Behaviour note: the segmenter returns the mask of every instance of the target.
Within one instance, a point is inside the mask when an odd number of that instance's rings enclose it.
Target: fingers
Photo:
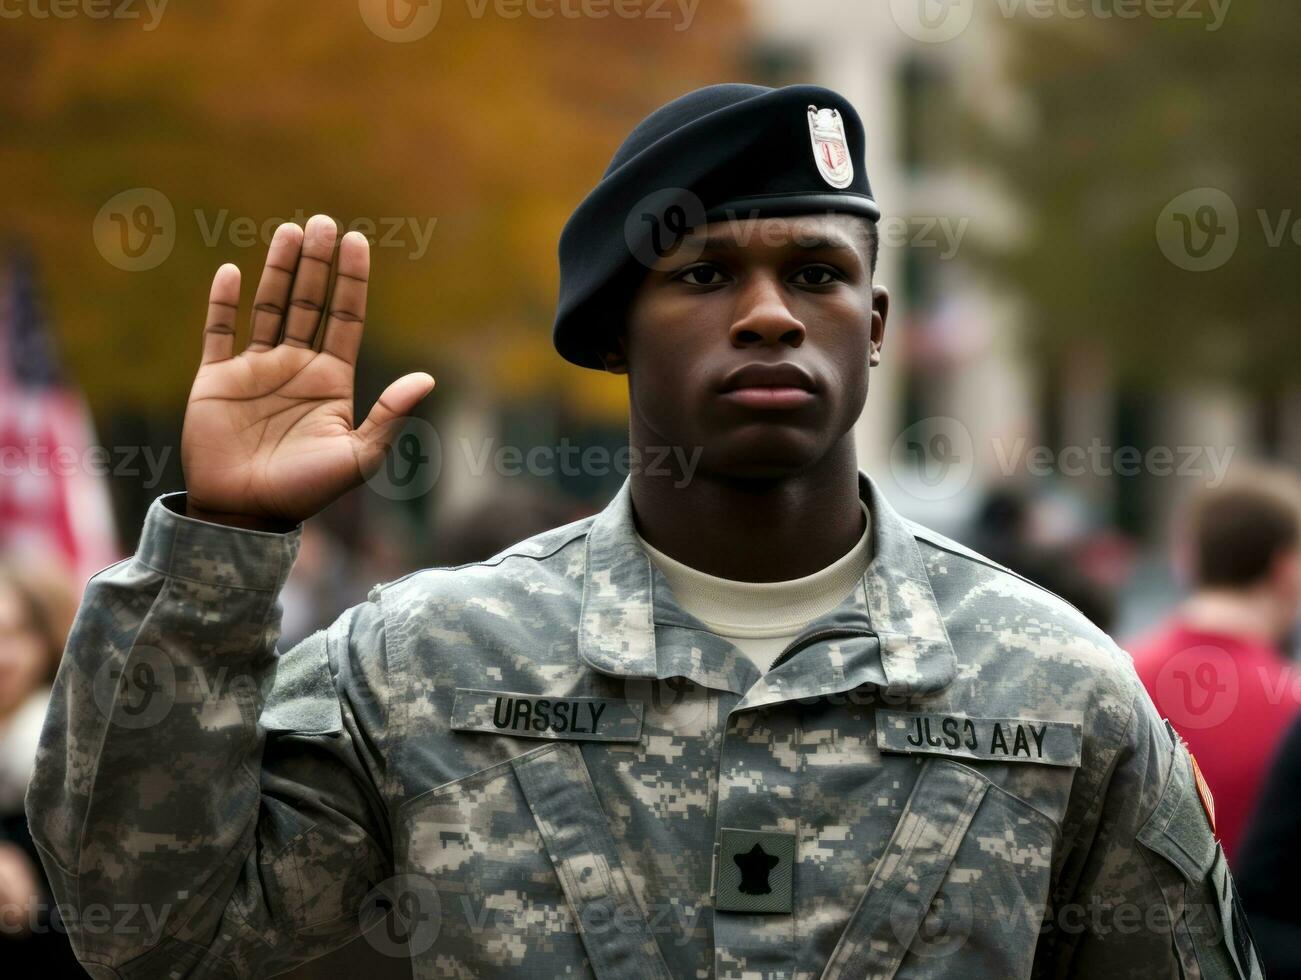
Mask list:
[[[319,325],[329,283],[331,264],[336,235],[336,226],[332,219],[323,215],[314,215],[306,224],[303,243],[291,289],[291,294],[281,343],[308,348],[312,346]]]
[[[435,384],[433,377],[426,373],[418,372],[401,377],[385,389],[356,433],[365,448],[364,459],[368,465],[377,466],[405,419],[433,389]]]
[[[264,350],[274,346],[278,341],[289,301],[290,291],[304,238],[303,230],[295,223],[283,223],[276,229],[269,247],[266,261],[254,300],[248,349],[252,351]]]
[[[337,276],[323,336],[321,350],[355,365],[360,347],[364,325],[369,273],[369,243],[363,234],[354,231],[345,235],[340,244]]]
[[[227,263],[219,267],[214,276],[210,291],[207,314],[203,334],[201,365],[228,359],[234,355],[235,323],[239,300],[241,275],[237,266]]]

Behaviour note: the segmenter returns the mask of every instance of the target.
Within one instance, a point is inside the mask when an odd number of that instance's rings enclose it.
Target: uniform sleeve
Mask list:
[[[136,555],[92,577],[77,616],[55,687],[27,800],[30,825],[75,950],[92,977],[117,978],[267,976],[339,946],[360,931],[359,910],[370,889],[390,875],[391,849],[382,795],[385,655],[382,613],[373,601],[351,608],[332,625],[277,658],[280,611],[277,597],[297,553],[299,531],[281,535],[222,527],[180,516],[183,494],[154,501]]]
[[[1126,733],[1096,804],[1097,819],[1089,840],[1075,840],[1063,878],[1072,885],[1057,896],[1046,923],[1051,961],[1041,973],[1052,976],[1154,980],[1161,978],[1238,978],[1256,980],[1263,976],[1235,888],[1204,802],[1192,757],[1169,724],[1161,719],[1137,680],[1132,678],[1132,707]]]

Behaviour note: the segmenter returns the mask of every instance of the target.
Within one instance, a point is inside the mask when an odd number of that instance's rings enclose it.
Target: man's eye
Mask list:
[[[721,270],[714,266],[708,265],[698,265],[689,268],[677,274],[674,278],[692,285],[705,286],[718,285],[725,281],[725,277]]]
[[[798,284],[809,286],[826,286],[838,281],[841,277],[831,267],[818,265],[806,267],[797,272],[794,278]]]

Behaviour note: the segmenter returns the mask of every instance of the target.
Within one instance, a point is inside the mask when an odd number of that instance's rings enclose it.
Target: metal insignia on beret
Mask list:
[[[820,173],[831,186],[838,189],[846,189],[853,183],[854,177],[853,161],[849,149],[842,116],[837,109],[819,109],[811,104],[808,109],[809,123],[814,155]]]

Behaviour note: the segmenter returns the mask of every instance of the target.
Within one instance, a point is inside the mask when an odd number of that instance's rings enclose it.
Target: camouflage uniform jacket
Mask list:
[[[373,591],[330,626],[277,657],[280,590],[297,552],[299,531],[281,535],[222,527],[183,517],[183,494],[163,496],[150,509],[136,554],[91,580],[60,673],[26,805],[78,953],[95,978],[264,977],[342,944],[372,924],[386,894],[400,915],[367,933],[378,946],[408,944],[416,977],[780,978],[1259,977],[1255,957],[1188,753],[1153,709],[1124,653],[1063,601],[895,513],[865,476],[874,557],[857,591],[793,642],[765,674],[682,610],[636,543],[628,485],[601,514],[533,537],[480,564],[419,571]]]

